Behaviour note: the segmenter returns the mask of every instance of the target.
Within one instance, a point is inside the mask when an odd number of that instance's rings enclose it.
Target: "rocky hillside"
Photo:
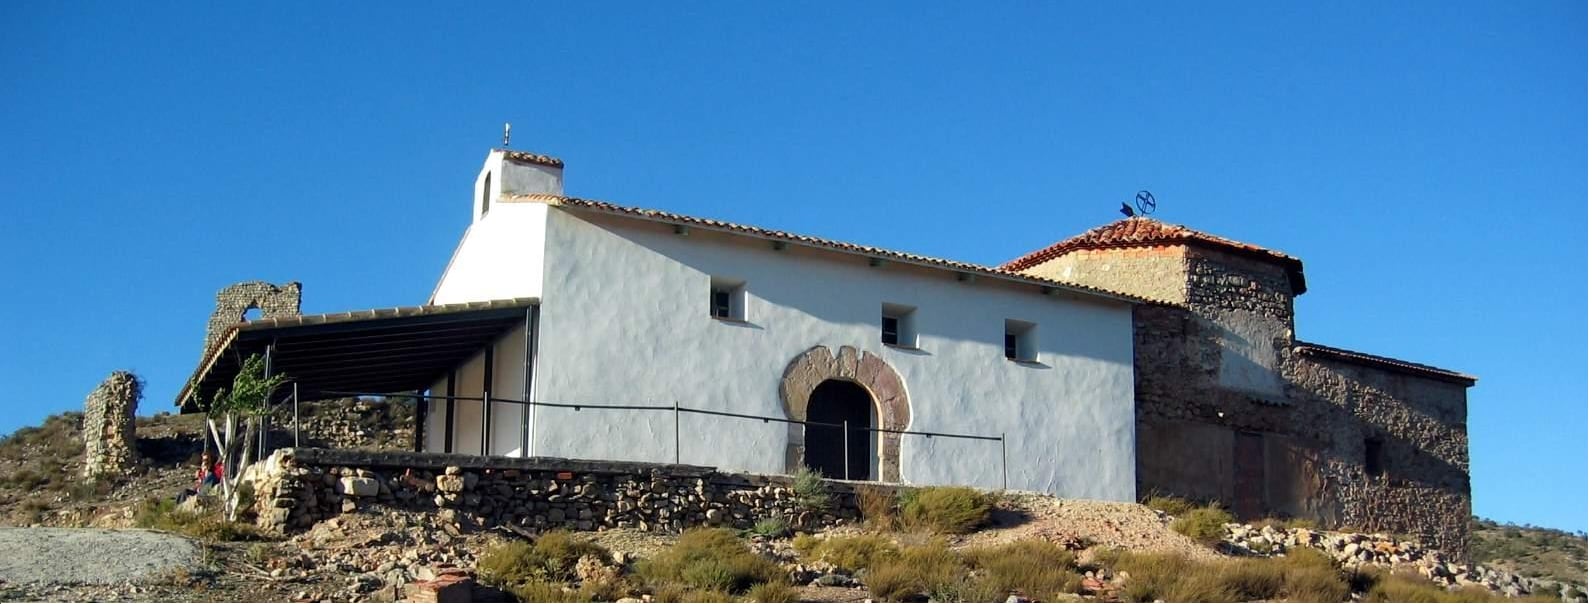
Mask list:
[[[1588,575],[1588,542],[1586,533],[1572,533],[1555,529],[1495,522],[1491,520],[1477,518],[1472,521],[1472,557],[1475,562],[1528,577],[1553,579],[1585,585]]]

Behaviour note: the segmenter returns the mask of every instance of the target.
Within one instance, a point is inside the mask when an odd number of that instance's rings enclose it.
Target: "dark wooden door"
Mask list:
[[[1234,485],[1235,493],[1232,512],[1241,521],[1253,520],[1264,515],[1265,507],[1265,472],[1264,443],[1262,434],[1247,432],[1239,432],[1235,434],[1234,451]]]
[[[827,380],[817,387],[809,399],[808,421],[832,424],[845,424],[851,428],[849,436],[839,427],[808,425],[806,430],[804,463],[827,478],[870,479],[871,456],[869,443],[871,434],[866,429],[870,426],[873,413],[873,401],[868,392],[860,386],[849,381]]]

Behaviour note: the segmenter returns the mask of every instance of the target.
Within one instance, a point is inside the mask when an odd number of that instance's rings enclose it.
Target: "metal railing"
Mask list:
[[[671,412],[673,416],[673,450],[676,464],[681,464],[680,415],[684,413],[758,421],[764,423],[773,422],[841,429],[845,469],[842,478],[850,480],[850,440],[852,432],[921,436],[927,439],[944,438],[999,442],[1001,450],[1001,486],[1004,490],[1008,485],[1007,446],[1005,434],[994,436],[853,426],[847,420],[840,423],[813,421],[686,407],[674,402],[668,405],[628,405],[597,403],[564,403],[483,397],[428,395],[416,393],[384,393],[337,391],[318,391],[316,396],[406,398],[426,401],[483,402],[513,404],[535,408],[539,407],[571,409],[577,412],[586,409],[602,410]],[[299,446],[299,389],[294,382],[291,394],[293,409],[293,446]],[[481,437],[482,456],[489,455],[490,433],[483,428]],[[534,442],[535,422],[530,422],[527,440]],[[483,409],[483,427],[488,425],[490,410]],[[416,430],[424,429],[419,425],[418,413]]]

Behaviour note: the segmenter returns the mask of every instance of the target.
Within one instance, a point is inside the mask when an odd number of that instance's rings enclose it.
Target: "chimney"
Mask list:
[[[563,196],[563,161],[557,158],[528,152],[505,149],[492,149],[475,183],[474,221],[480,221],[493,207],[501,198],[522,195],[540,195]]]

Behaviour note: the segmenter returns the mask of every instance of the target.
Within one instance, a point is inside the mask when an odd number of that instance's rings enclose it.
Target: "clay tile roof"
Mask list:
[[[1296,343],[1294,350],[1305,356],[1316,357],[1358,364],[1470,386],[1474,384],[1478,378],[1467,374],[1417,363],[1301,341]]]
[[[688,225],[738,233],[776,241],[781,241],[951,270],[1099,296],[1137,303],[1165,304],[1169,302],[1097,287],[1053,280],[982,265],[938,258],[763,228],[651,209],[624,206],[602,201],[542,194],[505,195],[503,202],[539,202],[566,207],[680,225]]]
[[[1280,265],[1288,269],[1295,295],[1305,292],[1302,261],[1284,253],[1202,232],[1180,225],[1172,224],[1145,217],[1134,217],[1116,221],[1090,230],[1042,249],[1030,253],[1001,265],[1002,270],[1021,271],[1077,250],[1146,247],[1181,244],[1205,246]]]
[[[561,168],[565,165],[561,159],[551,156],[522,151],[502,149],[505,158],[512,161],[537,164],[553,167]]]

